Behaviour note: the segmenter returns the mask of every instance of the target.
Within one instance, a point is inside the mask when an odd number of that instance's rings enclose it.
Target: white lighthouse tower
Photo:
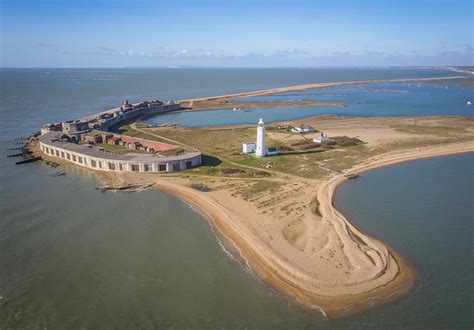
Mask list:
[[[266,155],[265,133],[265,129],[263,120],[261,118],[258,123],[257,129],[257,133],[256,148],[255,155],[258,157],[262,157]]]

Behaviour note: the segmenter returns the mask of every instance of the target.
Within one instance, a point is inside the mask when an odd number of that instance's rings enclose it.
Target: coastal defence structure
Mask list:
[[[109,128],[121,122],[144,116],[149,116],[174,111],[181,109],[181,106],[179,102],[154,100],[139,102],[141,103],[131,104],[126,99],[123,104],[119,107],[108,110],[92,115],[83,117],[79,119],[66,121],[60,123],[46,124],[41,128],[41,134],[44,134],[50,131],[61,131],[69,136],[73,140],[79,141],[82,134],[86,133],[94,129],[105,131],[109,131]]]
[[[93,148],[87,145],[83,145],[69,142],[61,132],[49,132],[39,137],[40,147],[41,151],[47,155],[64,159],[80,166],[96,170],[120,172],[137,172],[150,173],[171,172],[182,171],[197,166],[201,164],[201,152],[185,152],[167,156],[151,154],[130,153],[121,155]]]
[[[110,127],[124,121],[139,117],[153,115],[180,109],[180,104],[172,101],[162,102],[157,100],[131,104],[126,100],[121,107],[105,111],[100,113],[75,120],[65,121],[61,123],[47,124],[42,127],[39,139],[40,148],[43,153],[49,156],[61,158],[80,166],[96,170],[106,171],[125,172],[159,173],[180,171],[201,165],[201,153],[197,151],[187,151],[173,145],[145,139],[116,134],[106,133]],[[101,143],[117,145],[137,151],[123,154],[113,153],[100,148],[93,148],[94,143]],[[100,135],[88,135],[93,129],[102,131]]]

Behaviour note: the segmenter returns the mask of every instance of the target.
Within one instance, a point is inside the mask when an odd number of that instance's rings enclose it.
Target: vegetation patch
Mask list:
[[[208,192],[212,190],[211,188],[206,185],[202,183],[195,183],[191,184],[191,186],[192,188],[202,192]]]
[[[331,139],[335,141],[338,146],[353,146],[363,144],[364,142],[359,139],[346,136],[338,136],[334,137],[331,137]]]
[[[246,172],[245,170],[236,168],[229,168],[225,167],[227,168],[222,168],[221,171],[224,174],[228,175],[241,174]]]
[[[415,124],[408,125],[410,124],[401,125],[403,124],[397,125],[392,125],[396,131],[419,135],[425,135],[448,136],[453,133],[462,133],[466,132],[466,127],[451,126],[431,125],[419,125]]]
[[[322,217],[322,215],[320,211],[320,204],[317,198],[316,197],[312,205],[311,210],[312,212],[320,217]]]

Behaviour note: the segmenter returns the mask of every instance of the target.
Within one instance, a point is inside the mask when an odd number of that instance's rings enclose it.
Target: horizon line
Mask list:
[[[0,70],[7,69],[291,69],[306,69],[329,68],[410,68],[431,69],[435,68],[440,69],[452,67],[457,68],[465,68],[474,67],[474,64],[469,65],[464,65],[320,65],[310,66],[312,65],[296,66],[223,66],[189,65],[174,65],[152,66],[58,66],[54,67],[50,66],[0,66]]]

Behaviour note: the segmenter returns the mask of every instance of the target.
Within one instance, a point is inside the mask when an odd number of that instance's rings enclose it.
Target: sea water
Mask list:
[[[422,271],[416,290],[403,300],[345,320],[328,321],[317,311],[304,309],[283,297],[256,278],[246,267],[228,256],[215,237],[206,218],[178,199],[158,191],[104,193],[94,189],[102,184],[88,170],[66,165],[55,170],[41,162],[14,166],[15,159],[5,157],[14,137],[30,134],[44,123],[70,119],[114,107],[126,97],[132,102],[150,98],[173,99],[244,91],[312,82],[435,76],[448,74],[440,71],[380,69],[249,70],[93,69],[72,69],[0,70],[1,94],[0,125],[0,328],[266,328],[270,329],[325,328],[381,328],[416,325],[444,328],[451,323],[460,326],[471,325],[472,293],[467,284],[471,282],[472,246],[468,238],[472,233],[472,210],[464,201],[472,196],[472,158],[446,158],[436,159],[437,166],[421,183],[413,180],[425,173],[425,161],[387,182],[384,174],[367,188],[346,195],[345,186],[340,192],[337,205],[358,225],[394,246]],[[370,193],[371,189],[384,193],[393,205],[389,217],[368,217],[369,212],[387,213],[384,204]],[[429,188],[407,201],[394,183],[404,182],[406,190],[429,184]],[[446,212],[446,206],[455,217],[440,217],[429,230],[434,240],[427,240],[425,226],[436,214]],[[365,174],[350,185],[370,182],[370,173]],[[406,217],[405,209],[417,213],[416,220]],[[420,195],[425,199],[444,202],[420,204]],[[395,172],[399,165],[379,171]],[[354,197],[361,201],[355,205],[349,203]],[[65,176],[53,176],[60,171],[65,171]],[[452,248],[441,251],[439,246]]]
[[[335,105],[321,106],[292,106],[253,108],[247,109],[243,112],[228,110],[213,110],[194,112],[180,112],[150,117],[145,121],[149,124],[160,124],[172,122],[178,125],[194,127],[244,124],[254,124],[262,117],[268,123],[306,118],[313,116],[328,114],[342,116],[417,116],[440,115],[474,115],[474,106],[466,104],[473,99],[472,89],[453,84],[446,86],[393,82],[385,82],[362,85],[350,85],[331,88],[274,94],[265,96],[249,97],[237,99],[239,101],[246,101],[269,102],[273,101],[282,102],[315,101],[328,102]],[[336,102],[344,102],[343,106]]]
[[[359,179],[346,182],[338,192],[335,205],[353,224],[387,243],[398,250],[417,270],[419,274],[414,290],[402,301],[367,313],[357,318],[386,328],[407,327],[450,329],[471,329],[474,325],[474,268],[473,240],[474,234],[474,153],[415,161],[392,166],[365,173]]]

